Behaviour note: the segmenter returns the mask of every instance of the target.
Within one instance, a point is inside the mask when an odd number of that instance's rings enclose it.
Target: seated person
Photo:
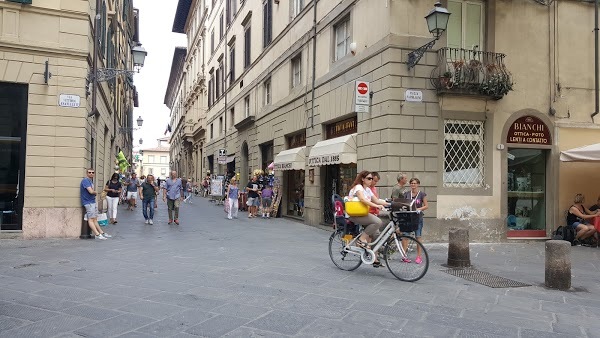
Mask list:
[[[589,210],[594,212],[598,210],[599,208],[600,210],[600,195],[597,200],[596,204],[592,205],[589,209]]]
[[[592,219],[598,215],[598,209],[596,212],[592,212],[583,205],[585,198],[582,194],[577,194],[574,200],[574,204],[569,209],[567,215],[567,225],[572,227],[576,232],[576,237],[573,244],[576,245],[581,244],[581,241],[590,237],[596,233],[594,226],[590,224],[588,220]]]

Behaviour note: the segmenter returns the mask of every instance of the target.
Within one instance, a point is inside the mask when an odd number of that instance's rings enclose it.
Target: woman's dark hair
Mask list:
[[[361,184],[362,186],[362,180],[368,176],[371,172],[364,170],[357,174],[357,175],[351,187],[350,186],[350,190],[354,188],[356,185]]]
[[[409,184],[413,182],[413,181],[417,183],[418,184],[420,184],[420,180],[418,178],[414,177],[410,179]]]
[[[111,180],[117,180],[118,182],[119,178],[119,174],[117,173],[113,173],[111,177]]]
[[[374,178],[377,177],[379,179],[381,179],[380,175],[378,174],[380,173],[373,171],[375,172],[371,172],[371,173]]]

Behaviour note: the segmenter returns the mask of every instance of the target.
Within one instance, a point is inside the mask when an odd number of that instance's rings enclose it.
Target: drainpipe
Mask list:
[[[316,39],[317,31],[317,4],[318,0],[314,0],[313,19],[313,45],[312,76],[312,80],[311,103],[311,128],[315,127],[314,126],[314,111],[315,89],[316,65],[316,47],[317,43]]]
[[[596,116],[600,111],[600,103],[599,80],[599,45],[598,38],[599,24],[598,9],[600,0],[595,0],[595,26],[594,31],[595,53],[595,69],[594,67],[595,73],[595,112],[591,116],[593,122],[595,114]]]

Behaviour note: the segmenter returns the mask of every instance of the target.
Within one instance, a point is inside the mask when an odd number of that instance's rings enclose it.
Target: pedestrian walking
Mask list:
[[[178,221],[180,203],[183,199],[183,190],[182,181],[179,177],[178,179],[176,171],[171,171],[170,176],[165,182],[163,190],[163,201],[167,202],[168,210],[168,224],[172,224],[173,222],[179,226],[179,219]]]
[[[103,240],[112,237],[104,232],[101,228],[98,223],[98,213],[96,201],[96,197],[97,193],[94,189],[93,176],[94,178],[95,173],[94,169],[89,168],[91,169],[87,169],[87,175],[82,180],[80,184],[80,198],[82,205],[86,210],[86,214],[88,222],[88,225],[94,234],[96,239]]]
[[[246,189],[248,193],[248,199],[247,204],[249,213],[248,218],[252,218],[257,216],[258,208],[260,204],[260,200],[258,192],[259,190],[258,180],[258,176],[254,175],[251,181],[247,184]]]
[[[139,188],[141,184],[140,180],[136,177],[136,173],[132,173],[130,178],[126,181],[127,187],[127,199],[129,204],[128,206],[128,210],[134,210],[135,207],[137,207],[137,200],[138,188]]]
[[[407,175],[404,173],[400,173],[397,177],[397,185],[394,186],[392,190],[391,197],[392,200],[401,199],[408,190],[405,186],[408,181]]]
[[[238,216],[239,205],[238,202],[240,195],[239,187],[238,187],[236,178],[231,178],[230,183],[228,187],[226,195],[229,200],[229,204],[228,219],[237,218]]]
[[[261,194],[262,202],[262,218],[270,218],[271,208],[272,205],[273,191],[272,187],[268,183],[263,190]]]
[[[110,180],[106,182],[104,189],[106,193],[107,206],[108,210],[109,222],[111,224],[117,224],[117,214],[119,199],[122,189],[122,185],[119,181],[119,173],[113,173]]]
[[[155,205],[156,195],[159,190],[159,188],[154,181],[154,176],[150,174],[146,177],[146,182],[142,183],[139,189],[139,194],[142,201],[142,208],[143,215],[145,219],[145,224],[153,224],[154,211]]]
[[[428,209],[427,194],[419,189],[420,183],[420,179],[412,177],[409,182],[410,186],[410,190],[404,193],[404,199],[410,199],[411,203],[418,213],[418,228],[415,232],[415,236],[418,242],[423,243],[422,235],[423,225],[423,212]],[[421,252],[421,248],[419,245],[417,248],[417,257],[415,261],[416,264],[422,264]]]

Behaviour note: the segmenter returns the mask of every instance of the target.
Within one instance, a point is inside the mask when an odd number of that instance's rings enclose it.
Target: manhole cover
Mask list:
[[[521,287],[530,286],[532,285],[521,282],[512,280],[485,272],[470,268],[466,269],[452,269],[442,270],[442,271],[452,275],[458,277],[481,284],[489,287],[496,288]]]

